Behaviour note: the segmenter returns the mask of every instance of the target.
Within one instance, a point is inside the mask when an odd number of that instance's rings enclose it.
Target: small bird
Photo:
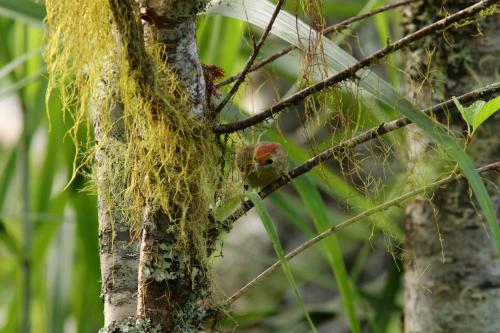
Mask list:
[[[244,183],[249,186],[255,188],[264,187],[271,183],[271,182],[285,173],[287,168],[287,155],[282,145],[278,143],[265,141],[259,143],[247,145],[236,155],[236,165],[239,170],[241,176]]]

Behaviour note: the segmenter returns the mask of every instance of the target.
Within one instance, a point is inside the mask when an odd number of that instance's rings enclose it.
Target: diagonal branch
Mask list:
[[[244,80],[247,74],[250,70],[262,47],[272,28],[273,24],[286,0],[279,0],[276,6],[276,8],[266,28],[262,34],[259,41],[254,47],[253,51],[250,57],[245,65],[243,70],[238,76],[235,83],[231,88],[229,92],[218,106],[214,109],[214,116],[218,114],[225,106],[237,91]]]
[[[414,190],[406,193],[398,197],[376,206],[361,213],[339,224],[333,226],[327,229],[313,238],[305,242],[290,252],[285,257],[286,260],[290,260],[307,249],[329,236],[341,229],[363,220],[367,217],[379,212],[386,210],[392,206],[401,204],[403,202],[411,198],[439,187],[447,184],[455,180],[463,178],[463,175],[454,175],[452,174],[445,178]],[[236,292],[226,300],[226,304],[231,304],[239,298],[250,289],[275,271],[280,265],[280,261],[276,261],[259,275]],[[477,171],[481,173],[494,170],[500,173],[500,161],[478,168]]]
[[[345,140],[313,157],[291,170],[288,174],[277,179],[260,191],[259,195],[263,198],[268,196],[281,187],[289,183],[293,179],[309,171],[313,168],[329,159],[342,153],[346,150],[385,134],[394,131],[411,123],[408,118],[400,118],[400,119],[384,123],[363,132],[350,139]],[[467,104],[481,98],[487,97],[500,92],[500,82],[495,83],[462,95],[457,98],[461,104]],[[250,200],[244,200],[241,204],[235,211],[222,222],[223,225],[229,226],[251,209],[254,206]],[[426,115],[436,114],[445,110],[456,110],[456,104],[450,99],[423,111]]]
[[[360,70],[373,64],[387,55],[396,51],[405,46],[434,32],[447,27],[465,18],[472,17],[482,10],[498,2],[500,0],[483,0],[477,3],[429,25],[392,43],[390,43],[384,48],[363,59],[352,66],[311,86],[301,90],[289,97],[275,104],[266,110],[253,116],[234,123],[224,124],[218,124],[214,126],[214,132],[219,134],[236,132],[257,124],[275,115],[281,111],[304,100],[306,97],[332,86],[347,79],[356,77],[356,73]]]
[[[405,0],[385,5],[381,7],[356,16],[354,16],[330,26],[321,31],[322,35],[326,35],[334,31],[338,32],[349,27],[353,23],[386,11],[422,0]],[[249,69],[248,73],[255,71],[281,57],[287,54],[293,50],[297,49],[297,46],[293,45],[289,45],[281,50],[267,57],[256,63]],[[215,89],[220,87],[231,83],[235,81],[242,73],[239,73],[215,84]]]

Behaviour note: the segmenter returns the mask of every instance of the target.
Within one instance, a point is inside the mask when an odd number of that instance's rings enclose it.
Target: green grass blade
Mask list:
[[[41,55],[41,51],[42,50],[38,49],[36,50],[32,50],[25,53],[17,57],[11,61],[0,68],[0,80],[2,80],[14,70],[19,66],[23,64],[29,60],[32,57],[36,55]]]
[[[88,193],[72,189],[72,194],[70,199],[75,212],[76,223],[75,248],[76,255],[80,260],[73,265],[75,273],[73,280],[74,286],[78,289],[85,288],[86,293],[74,293],[71,295],[74,307],[74,314],[77,319],[78,332],[95,332],[103,325],[103,305],[100,299],[100,283],[99,248],[97,234],[98,234],[97,207],[97,197]]]
[[[269,198],[274,205],[278,208],[280,212],[286,219],[290,221],[305,235],[309,237],[315,236],[312,230],[310,227],[301,216],[301,212],[298,211],[297,207],[301,207],[301,203],[296,198],[291,195],[284,192],[275,192]]]
[[[56,103],[55,100],[51,100],[49,106],[49,111],[51,124],[50,125],[51,130],[48,134],[45,151],[45,157],[42,165],[38,172],[38,178],[34,201],[34,210],[41,213],[46,211],[49,204],[57,171],[61,170],[60,156],[64,151],[61,146],[65,132],[63,121],[63,117],[59,103]],[[40,93],[38,96],[39,100],[37,104],[37,109],[38,117],[44,114],[45,103],[43,99],[46,88],[46,82],[40,86]],[[34,119],[39,121],[41,119]]]
[[[40,27],[43,27],[43,21],[46,15],[45,7],[42,5],[31,1],[23,0],[0,0],[0,15],[4,16],[27,23],[33,25]]]
[[[356,30],[357,27],[367,21],[363,20],[360,20],[352,23],[349,28],[345,29],[342,34],[336,34],[336,35],[333,40],[334,40],[335,44],[340,44],[349,36],[351,31]],[[378,0],[368,0],[366,4],[359,10],[355,13],[352,10],[351,13],[345,14],[343,15],[348,16],[354,16],[363,14],[370,11],[374,9],[380,1]],[[338,10],[335,10],[336,13],[338,13]]]
[[[30,83],[38,79],[43,78],[43,77],[47,72],[47,68],[44,66],[34,73],[21,79],[20,80],[1,89],[0,90],[0,98],[2,98],[12,94],[21,89],[25,87]]]
[[[205,29],[205,35],[209,34],[208,35],[208,40],[204,40],[201,44],[200,53],[201,58],[209,64],[212,64],[216,62],[219,46],[217,42],[220,37],[224,18],[222,17],[211,17],[206,25],[210,25],[210,29]]]
[[[237,72],[238,57],[240,52],[242,42],[244,41],[243,34],[244,36],[244,22],[237,20],[231,19],[227,19],[224,25],[224,34],[223,32],[221,43],[218,43],[218,45],[229,45],[232,47],[224,48],[219,48],[220,55],[218,64],[220,60],[220,66],[226,71],[226,75],[231,75]]]
[[[351,289],[348,275],[346,270],[338,240],[335,235],[332,235],[324,240],[324,244],[323,248],[326,253],[328,261],[334,273],[337,284],[351,327],[352,332],[357,333],[361,333],[361,326],[354,305],[354,295]],[[322,232],[331,226],[326,208],[319,193],[308,177],[308,174],[295,179],[293,183],[303,201],[313,218],[314,223],[318,232]]]
[[[283,271],[296,296],[299,303],[313,332],[317,333],[317,331],[303,300],[296,283],[289,265],[287,261],[278,235],[271,218],[264,205],[262,200],[257,193],[248,193],[247,196],[253,203],[271,240],[275,251],[279,259]]]
[[[3,208],[7,194],[8,189],[11,183],[14,178],[15,173],[17,164],[17,156],[18,154],[17,149],[12,150],[2,171],[0,179],[0,212],[3,211]]]
[[[398,292],[401,288],[402,272],[395,262],[392,266],[386,279],[386,283],[381,295],[381,299],[376,306],[377,306],[375,318],[375,322],[377,326],[381,332],[386,332],[392,314],[396,309],[395,305]]]
[[[0,181],[0,241],[4,243],[7,249],[13,254],[18,255],[21,259],[22,253],[21,246],[16,238],[9,231],[6,227],[4,221],[2,217],[3,213],[3,209],[7,195],[8,190],[13,179],[15,179],[15,175],[17,164],[17,149],[13,149],[10,154],[4,167],[1,174]]]
[[[390,31],[390,24],[389,13],[383,12],[374,16],[374,21],[376,28],[378,32],[380,46],[384,47],[391,38]],[[398,86],[398,79],[399,75],[395,68],[391,66],[386,67],[393,86]],[[386,59],[389,64],[393,63],[391,62],[392,55],[388,55]],[[384,1],[377,1],[377,6],[383,5]]]
[[[216,64],[224,69],[227,77],[236,73],[238,65],[244,60],[239,60],[241,45],[243,41],[245,23],[240,20],[231,19],[218,16],[206,16],[198,32],[198,42],[200,49],[200,59],[207,64]],[[228,45],[228,48],[221,48],[220,45]]]
[[[12,297],[5,310],[5,314],[3,320],[4,326],[0,330],[1,333],[10,333],[19,331],[19,325],[18,327],[19,322],[21,303],[22,296],[21,279],[21,275],[19,272],[15,282],[16,284]]]

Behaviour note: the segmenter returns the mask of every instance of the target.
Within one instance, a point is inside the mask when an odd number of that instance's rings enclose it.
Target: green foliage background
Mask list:
[[[0,100],[14,96],[15,102],[0,107],[21,111],[23,118],[22,132],[14,145],[0,147],[0,332],[18,332],[21,326],[23,305],[22,296],[27,289],[22,277],[23,262],[31,258],[30,308],[32,332],[96,332],[103,323],[100,290],[96,195],[84,190],[87,180],[80,174],[65,188],[72,175],[75,147],[66,134],[73,125],[71,117],[64,117],[57,93],[52,96],[46,111],[44,100],[48,82],[46,66],[43,62],[45,11],[43,5],[27,0],[0,0]],[[402,208],[394,208],[346,230],[291,262],[290,266],[317,331],[359,331],[366,326],[372,333],[399,332],[402,302],[400,249]],[[413,183],[427,183],[443,170],[418,168],[413,170],[404,169],[406,147],[403,133],[399,131],[357,150],[343,160],[330,163],[302,177],[291,187],[272,195],[266,204],[276,225],[285,252],[316,233],[407,189]],[[370,98],[358,99],[357,93],[331,90],[319,97],[327,107],[319,112],[310,106],[311,117],[302,118],[293,112],[281,118],[274,126],[245,133],[245,140],[254,141],[265,131],[264,137],[281,142],[287,147],[292,165],[302,162],[333,143],[369,127],[377,125],[381,118],[397,118],[394,113]],[[224,324],[227,330],[237,326],[239,332],[310,332],[309,324],[283,274],[276,273],[235,304],[235,310]],[[235,74],[242,68],[251,50],[250,34],[259,31],[244,22],[217,16],[204,16],[199,18],[198,37],[201,58],[204,64],[215,64],[223,68],[228,76]],[[276,259],[269,242],[261,248],[244,237],[245,229],[238,224],[223,250],[238,268],[229,268],[223,259],[214,258],[218,266],[217,284],[222,293],[229,294]],[[239,118],[249,110],[253,95],[272,99],[297,90],[302,78],[303,61],[296,52],[273,63],[251,79],[254,84],[247,87],[223,116],[227,121]],[[348,52],[368,54],[401,35],[398,11],[381,14],[362,23],[343,46]],[[368,9],[383,5],[386,1],[337,1],[327,1],[324,8],[328,23],[333,23]],[[396,86],[403,78],[395,65],[377,69],[378,73]],[[274,38],[269,38],[262,55],[268,55],[287,45]],[[88,138],[88,129],[82,126],[76,136],[84,145]],[[286,5],[287,11],[305,16],[293,1]],[[402,60],[394,55],[390,64],[400,65]],[[335,38],[347,38],[345,33]],[[85,158],[85,152],[76,158]]]

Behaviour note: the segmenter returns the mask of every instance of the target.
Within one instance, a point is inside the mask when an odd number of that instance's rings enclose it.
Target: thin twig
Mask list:
[[[309,96],[347,79],[355,77],[358,71],[373,64],[387,55],[396,51],[403,47],[436,31],[444,28],[465,18],[473,16],[482,10],[498,2],[500,0],[483,0],[477,3],[429,25],[390,44],[384,48],[376,52],[342,71],[311,86],[299,91],[291,96],[275,104],[266,110],[253,116],[237,122],[226,124],[218,124],[214,126],[214,132],[219,134],[239,131],[257,124],[275,115],[279,112],[302,101]]]
[[[393,9],[413,3],[422,0],[408,0],[396,2],[382,6],[378,8],[342,21],[332,26],[325,29],[322,33],[324,34],[328,34],[332,32],[348,28],[352,23],[356,22],[375,15],[380,13],[386,11]]]
[[[282,7],[286,0],[279,0],[277,4],[274,12],[266,28],[262,34],[259,41],[254,47],[252,53],[240,74],[238,76],[235,83],[231,88],[229,92],[218,106],[214,109],[214,116],[218,114],[225,106],[233,96],[238,90],[241,84],[244,80],[247,74],[251,68],[260,51],[260,50],[269,34],[276,19]]]
[[[456,175],[452,175],[428,185],[416,189],[365,211],[339,224],[332,226],[316,236],[297,247],[285,256],[285,260],[290,260],[307,249],[339,230],[360,221],[373,214],[387,209],[392,206],[400,204],[406,200],[451,182],[452,181],[457,179],[464,178],[462,174]],[[226,300],[226,304],[231,304],[239,298],[250,289],[268,276],[280,266],[280,261],[277,261],[269,267]],[[500,161],[487,165],[476,170],[480,173],[493,170],[500,172]]]
[[[324,35],[328,34],[334,31],[340,31],[348,28],[353,23],[364,19],[382,12],[386,11],[409,4],[415,2],[422,0],[405,0],[385,5],[381,7],[356,16],[350,18],[337,23],[328,27],[320,32]],[[289,45],[281,50],[267,57],[256,63],[250,68],[249,72],[255,71],[281,57],[298,48],[297,46],[293,45]],[[215,89],[225,85],[229,84],[233,82],[239,77],[240,73],[239,73],[215,84]]]
[[[350,139],[345,140],[313,157],[291,170],[288,174],[277,179],[260,191],[259,194],[261,198],[265,198],[281,187],[291,182],[291,180],[309,171],[313,168],[329,159],[342,153],[351,148],[380,136],[396,130],[412,123],[408,118],[403,117],[399,119],[378,125],[357,135]],[[500,81],[462,95],[457,98],[461,104],[467,104],[478,99],[490,96],[496,93],[500,92]],[[250,200],[245,200],[235,211],[222,222],[222,225],[229,226],[251,209],[254,206]],[[456,110],[456,104],[451,99],[427,109],[420,111],[428,115],[436,114],[445,110],[451,111]]]

